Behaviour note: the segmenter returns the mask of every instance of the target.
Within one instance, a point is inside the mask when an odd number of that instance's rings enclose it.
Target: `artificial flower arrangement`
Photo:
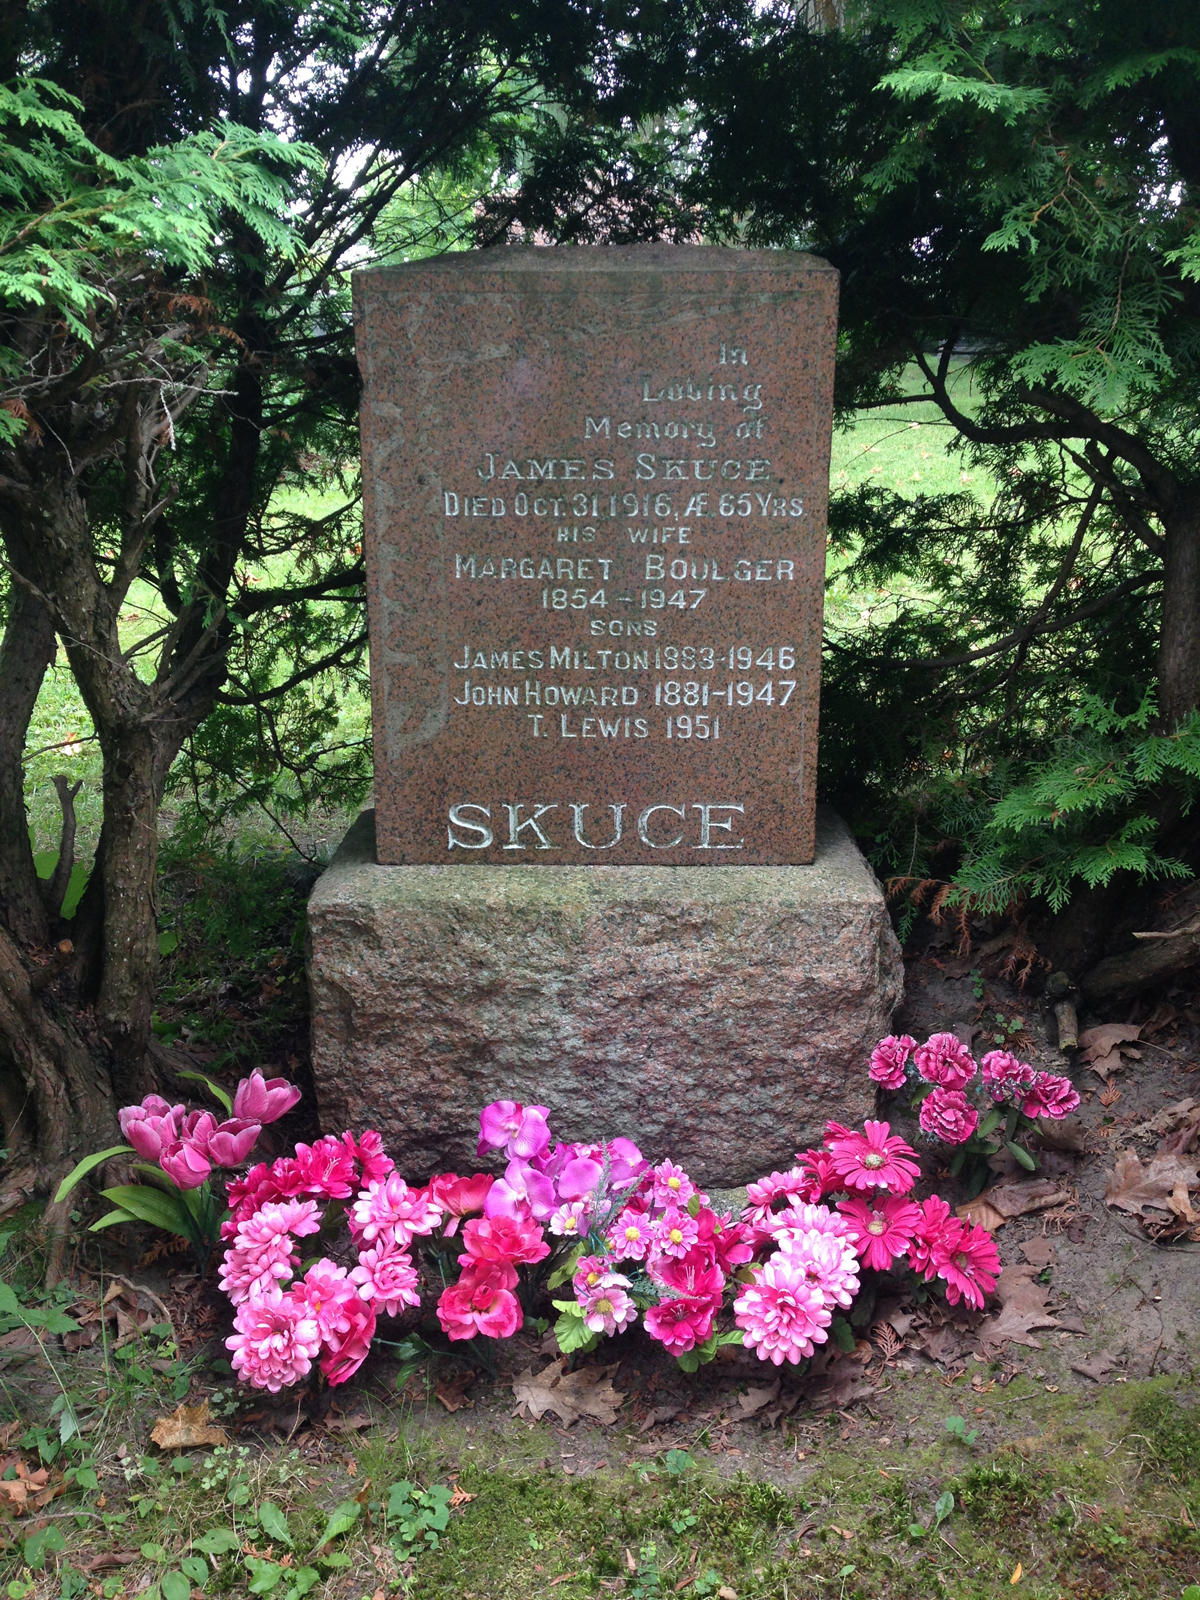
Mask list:
[[[933,1140],[956,1147],[949,1164],[952,1175],[962,1175],[971,1199],[981,1191],[991,1172],[988,1161],[1004,1148],[1026,1170],[1037,1171],[1037,1159],[1021,1141],[1035,1130],[1038,1119],[1061,1119],[1077,1108],[1081,1100],[1068,1077],[1037,1070],[1005,1049],[988,1052],[977,1064],[969,1048],[953,1033],[941,1032],[919,1046],[911,1035],[890,1036],[880,1041],[872,1054],[869,1075],[881,1088],[895,1092],[909,1087],[921,1130]]]
[[[546,1293],[554,1294],[556,1340],[562,1353],[587,1351],[638,1322],[689,1372],[714,1357],[721,1344],[739,1343],[776,1365],[806,1362],[831,1337],[848,1347],[854,1340],[847,1319],[867,1272],[910,1271],[948,1299],[981,1308],[996,1284],[1000,1260],[990,1233],[960,1218],[936,1194],[920,1202],[908,1198],[921,1171],[916,1152],[883,1121],[866,1121],[861,1132],[830,1122],[822,1146],[797,1153],[794,1167],[751,1183],[740,1216],[718,1210],[681,1167],[667,1159],[653,1166],[629,1139],[577,1144],[553,1141],[548,1109],[501,1099],[481,1112],[478,1158],[504,1158],[503,1173],[439,1174],[421,1187],[406,1183],[375,1133],[329,1135],[232,1180],[218,1233],[226,1245],[219,1280],[235,1309],[231,1364],[242,1380],[273,1392],[307,1378],[315,1363],[331,1385],[347,1381],[371,1350],[380,1316],[395,1317],[433,1297],[439,1326],[450,1341],[510,1338]],[[300,1091],[257,1073],[240,1085],[224,1125],[153,1098],[121,1112],[122,1129],[141,1155],[156,1153],[163,1179],[185,1198],[208,1183],[212,1168],[251,1148],[263,1125],[294,1105]],[[932,1140],[985,1147],[988,1128],[962,1092],[977,1072],[971,1053],[953,1035],[941,1034],[918,1049],[909,1037],[883,1039],[873,1054],[869,1076],[888,1090],[916,1081],[922,1131]],[[998,1104],[1010,1101],[1006,1136],[1013,1141],[1035,1115],[1062,1116],[1079,1102],[1069,1084],[996,1052],[984,1058],[982,1081]],[[312,1257],[302,1262],[298,1241],[312,1238]],[[70,1182],[113,1151],[82,1162]]]

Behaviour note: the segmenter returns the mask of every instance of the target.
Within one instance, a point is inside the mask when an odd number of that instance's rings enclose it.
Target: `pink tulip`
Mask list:
[[[125,1107],[119,1113],[119,1122],[124,1138],[144,1160],[157,1163],[164,1147],[178,1138],[180,1132],[178,1124],[185,1112],[183,1104],[172,1107],[158,1095],[148,1095],[140,1105]]]
[[[202,1148],[186,1140],[177,1139],[163,1149],[159,1158],[159,1165],[180,1189],[191,1189],[199,1187],[210,1175],[212,1167]]]
[[[261,1132],[261,1125],[239,1119],[232,1119],[219,1124],[209,1136],[206,1145],[206,1154],[215,1165],[222,1167],[239,1167],[247,1158]]]
[[[286,1114],[301,1098],[301,1090],[281,1077],[265,1080],[260,1069],[255,1069],[248,1078],[240,1082],[235,1093],[233,1109],[236,1118],[262,1125],[274,1122]]]

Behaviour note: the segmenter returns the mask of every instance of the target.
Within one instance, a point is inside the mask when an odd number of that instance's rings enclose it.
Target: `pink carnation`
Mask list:
[[[889,1036],[879,1041],[871,1055],[869,1074],[870,1078],[888,1090],[897,1090],[903,1087],[905,1080],[905,1067],[910,1056],[916,1047],[916,1041],[910,1035]]]
[[[374,1182],[380,1182],[394,1170],[394,1162],[384,1153],[381,1135],[376,1130],[366,1129],[359,1140],[350,1131],[343,1132],[342,1142],[361,1170],[361,1181],[364,1186]]]
[[[350,1325],[346,1332],[339,1332],[328,1344],[322,1356],[320,1367],[332,1387],[348,1380],[358,1369],[366,1358],[376,1331],[377,1313],[374,1305],[356,1296],[347,1306]]]
[[[887,1271],[894,1259],[908,1249],[921,1214],[917,1205],[896,1197],[878,1197],[872,1200],[850,1199],[839,1202],[839,1209],[851,1224],[853,1243],[864,1265],[872,1270]]]
[[[1034,1077],[1021,1109],[1026,1116],[1061,1119],[1078,1107],[1081,1098],[1067,1077],[1039,1071]]]
[[[407,1247],[414,1235],[431,1233],[441,1220],[440,1210],[424,1191],[414,1190],[394,1171],[381,1181],[370,1182],[357,1198],[349,1214],[352,1233],[370,1244],[386,1229],[399,1247]]]
[[[808,1281],[804,1265],[799,1261],[780,1252],[756,1270],[755,1280],[734,1302],[735,1321],[743,1330],[743,1343],[748,1348],[757,1348],[759,1360],[770,1360],[777,1366],[786,1361],[796,1363],[812,1355],[815,1345],[827,1339],[832,1312],[825,1304],[821,1289]]]
[[[389,1316],[396,1317],[403,1306],[419,1306],[418,1276],[408,1252],[393,1246],[379,1245],[358,1252],[358,1264],[349,1275],[362,1299],[372,1302]]]
[[[946,1300],[953,1305],[963,1299],[978,1309],[982,1309],[986,1296],[995,1291],[1000,1268],[998,1252],[992,1235],[982,1227],[966,1226],[957,1240],[943,1245],[934,1252],[933,1261],[938,1275],[946,1281]]]
[[[832,1122],[828,1124],[826,1144],[836,1175],[848,1189],[868,1190],[878,1188],[902,1194],[911,1189],[920,1171],[915,1152],[899,1136],[891,1136],[889,1123],[868,1120],[864,1124],[864,1134],[852,1131]]]
[[[313,1265],[291,1292],[297,1303],[304,1301],[306,1313],[316,1322],[323,1344],[333,1341],[351,1330],[353,1302],[357,1299],[357,1292],[345,1268],[325,1257]]]
[[[953,1033],[943,1032],[931,1036],[925,1044],[916,1049],[914,1059],[918,1072],[927,1081],[955,1091],[964,1087],[975,1076],[976,1064],[970,1050]]]
[[[983,1055],[981,1062],[981,1075],[994,1100],[998,1102],[1003,1101],[1010,1093],[1019,1098],[1019,1092],[1034,1082],[1035,1070],[1007,1051],[994,1051]]]
[[[919,1114],[919,1126],[928,1134],[949,1144],[961,1144],[970,1138],[979,1123],[978,1111],[960,1090],[934,1087],[921,1103]]]
[[[806,1282],[820,1291],[825,1306],[830,1309],[836,1306],[849,1309],[860,1288],[858,1256],[851,1241],[832,1232],[798,1228],[787,1231],[779,1240],[779,1253],[797,1264],[803,1272]]]
[[[303,1300],[274,1288],[265,1294],[246,1301],[239,1307],[234,1323],[235,1333],[224,1341],[233,1354],[231,1364],[242,1380],[274,1393],[306,1376],[320,1349],[321,1340],[317,1321],[309,1315]]]

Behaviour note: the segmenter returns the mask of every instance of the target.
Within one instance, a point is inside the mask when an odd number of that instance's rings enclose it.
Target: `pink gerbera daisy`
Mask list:
[[[934,1258],[940,1253],[952,1249],[965,1231],[965,1224],[955,1217],[947,1202],[935,1195],[920,1203],[917,1208],[919,1214],[914,1224],[912,1240],[908,1249],[908,1261],[912,1270],[930,1281],[938,1274]]]
[[[695,1186],[684,1169],[667,1160],[652,1169],[653,1187],[653,1203],[660,1208],[671,1206],[685,1206],[695,1191]]]
[[[886,1272],[891,1266],[894,1258],[907,1250],[920,1217],[919,1206],[896,1197],[875,1197],[871,1199],[850,1199],[839,1202],[838,1208],[851,1224],[851,1238],[865,1267]]]
[[[938,1275],[946,1281],[946,1299],[952,1305],[963,1299],[978,1309],[982,1309],[986,1296],[995,1291],[1000,1268],[998,1252],[992,1235],[984,1228],[968,1226],[956,1241],[935,1251],[933,1260]]]
[[[684,1257],[698,1239],[698,1223],[688,1212],[672,1206],[667,1208],[652,1224],[653,1251],[657,1255],[672,1257]]]
[[[915,1152],[898,1136],[891,1136],[889,1123],[866,1120],[862,1134],[832,1122],[828,1124],[826,1143],[836,1175],[846,1188],[862,1190],[882,1189],[901,1194],[911,1189],[920,1171]]]
[[[607,1236],[608,1245],[617,1259],[644,1260],[653,1243],[653,1234],[651,1222],[647,1214],[628,1207],[617,1218]]]

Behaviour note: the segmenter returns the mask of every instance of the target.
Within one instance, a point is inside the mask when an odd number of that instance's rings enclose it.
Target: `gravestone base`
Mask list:
[[[400,1170],[413,1182],[436,1170],[474,1171],[479,1109],[498,1097],[548,1105],[555,1134],[570,1141],[628,1135],[655,1162],[669,1155],[706,1186],[730,1186],[789,1164],[796,1149],[820,1140],[827,1120],[857,1123],[874,1107],[867,1059],[902,995],[903,965],[879,884],[839,817],[819,812],[815,863],[809,866],[589,867],[517,865],[379,866],[375,858],[374,812],[362,814],[312,892],[308,914],[314,1076],[324,1131],[375,1127]]]

